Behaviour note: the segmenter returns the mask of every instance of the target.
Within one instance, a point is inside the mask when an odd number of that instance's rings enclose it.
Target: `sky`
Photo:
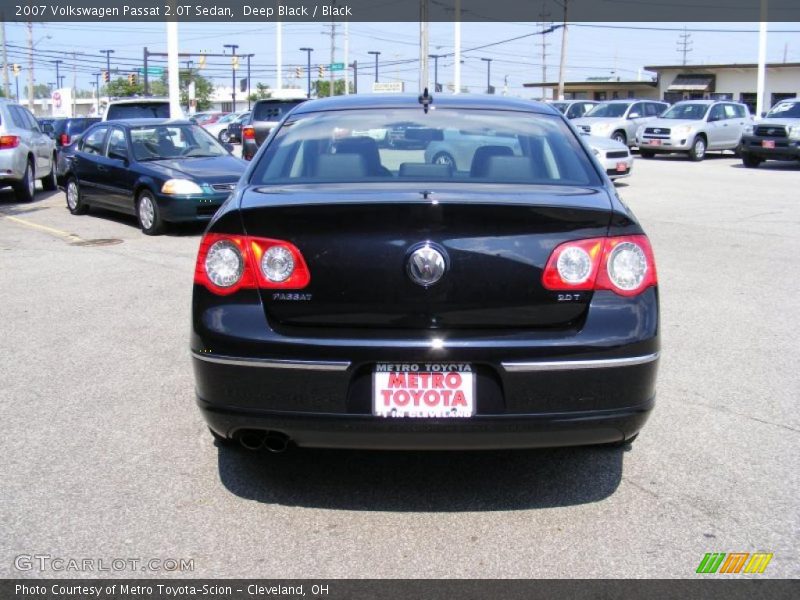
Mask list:
[[[684,26],[689,30],[691,49],[687,56],[688,64],[757,62],[758,23],[576,23],[569,26],[566,79],[573,82],[613,74],[624,80],[637,80],[644,65],[681,64],[678,40]],[[74,70],[78,89],[91,89],[92,73],[105,69],[105,56],[98,51],[112,48],[111,66],[123,76],[141,65],[144,45],[152,51],[166,52],[166,26],[162,23],[39,23],[34,24],[35,58],[34,75],[37,83],[55,82],[54,59],[64,60],[60,67],[70,86]],[[491,58],[491,79],[499,94],[507,80],[509,94],[530,98],[539,92],[521,87],[524,82],[540,82],[542,77],[542,35],[532,35],[540,29],[538,23],[462,23],[462,83],[473,92],[485,91],[488,64],[480,58]],[[374,77],[374,58],[368,51],[380,51],[380,81],[405,81],[407,91],[418,92],[419,23],[349,23],[349,61],[358,60],[360,92],[367,90]],[[180,23],[179,28],[179,51],[223,53],[225,44],[238,43],[238,54],[255,54],[251,60],[252,88],[259,81],[275,88],[275,25],[242,23]],[[305,66],[307,56],[298,48],[313,47],[312,66],[331,62],[329,23],[286,23],[283,28],[284,83],[305,87],[305,73],[299,81],[295,77],[295,65]],[[772,23],[768,40],[768,62],[800,62],[800,23]],[[27,32],[25,23],[5,23],[9,63],[19,63],[27,69]],[[454,28],[453,23],[431,23],[429,53],[444,54],[453,52]],[[557,81],[561,45],[561,31],[546,35],[547,80]],[[229,59],[208,59],[204,74],[220,85],[230,85],[231,75]],[[439,83],[452,82],[453,58],[439,58]],[[344,26],[338,25],[335,62],[344,62]],[[20,88],[28,82],[23,70]],[[465,50],[489,44],[494,45],[470,51]],[[433,80],[433,60],[429,77]]]

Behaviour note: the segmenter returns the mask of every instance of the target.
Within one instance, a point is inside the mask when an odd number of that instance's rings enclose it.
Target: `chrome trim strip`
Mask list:
[[[562,371],[567,370],[625,367],[649,363],[659,359],[659,352],[647,355],[622,358],[591,360],[569,360],[553,361],[531,362],[506,362],[502,363],[503,368],[508,372]]]
[[[343,361],[310,361],[275,359],[246,358],[222,356],[220,355],[199,353],[195,351],[192,352],[193,357],[203,361],[218,364],[253,367],[279,369],[289,369],[323,371],[344,371],[348,369],[351,363]]]

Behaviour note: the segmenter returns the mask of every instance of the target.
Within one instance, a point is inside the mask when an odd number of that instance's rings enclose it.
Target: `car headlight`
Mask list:
[[[750,124],[746,125],[744,125],[743,130],[743,134],[746,135],[753,135],[754,131],[754,125]]]
[[[163,184],[161,191],[162,194],[169,195],[195,195],[204,193],[203,189],[196,183],[192,181],[184,179],[170,179]]]
[[[681,126],[675,127],[672,131],[673,133],[679,136],[684,136],[688,135],[691,131],[691,126],[687,126],[683,125],[685,126]]]
[[[800,140],[800,125],[790,125],[786,127],[787,135],[789,139],[794,140]]]
[[[599,123],[591,126],[592,131],[605,131],[609,129],[611,124],[607,123]]]

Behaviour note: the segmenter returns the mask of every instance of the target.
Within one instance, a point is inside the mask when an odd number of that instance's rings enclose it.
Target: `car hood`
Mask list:
[[[656,128],[673,129],[680,126],[699,126],[705,122],[701,120],[687,119],[661,119],[660,118],[647,122],[646,128]]]
[[[590,147],[599,151],[616,151],[628,150],[627,145],[616,141],[610,138],[588,135],[583,136],[583,138]]]
[[[800,119],[796,118],[765,118],[767,119],[760,120],[755,123],[759,126],[785,126],[789,125],[800,126]]]
[[[583,125],[594,126],[604,124],[613,124],[625,120],[621,117],[582,117],[571,121],[577,126]]]
[[[166,159],[141,163],[165,178],[181,178],[192,179],[200,182],[215,183],[224,183],[237,181],[248,165],[242,160],[232,156],[221,156],[223,157],[204,158]]]

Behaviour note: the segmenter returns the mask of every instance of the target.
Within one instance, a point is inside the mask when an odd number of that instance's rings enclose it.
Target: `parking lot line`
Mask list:
[[[24,226],[43,231],[52,235],[66,240],[70,242],[78,242],[85,241],[80,236],[61,230],[43,225],[17,217],[5,215],[0,215],[4,219],[9,220]]]

